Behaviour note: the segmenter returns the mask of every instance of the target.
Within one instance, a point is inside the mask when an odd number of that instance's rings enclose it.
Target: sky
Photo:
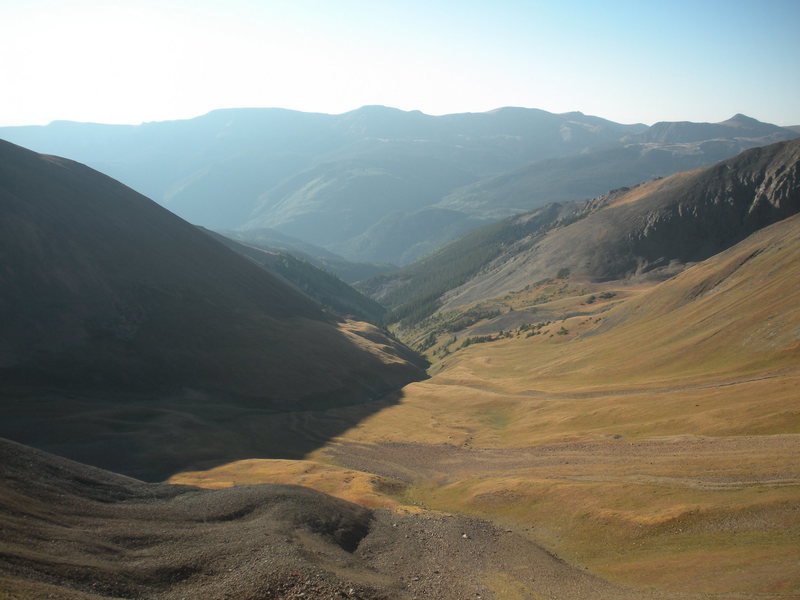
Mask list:
[[[505,106],[521,106],[557,112],[579,111],[624,123],[688,120],[718,122],[738,113],[781,125],[800,125],[800,0],[554,0],[550,1],[360,0],[0,0],[0,125],[46,124],[54,120],[131,123],[189,118],[223,107],[274,107],[338,114],[366,105],[378,104],[436,115],[486,111]]]

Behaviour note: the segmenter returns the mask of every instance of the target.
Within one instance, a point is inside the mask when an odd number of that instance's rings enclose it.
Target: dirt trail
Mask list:
[[[767,487],[800,484],[800,436],[791,435],[716,438],[684,436],[630,442],[612,436],[608,441],[567,443],[525,448],[481,448],[403,443],[358,444],[339,441],[329,445],[324,453],[341,466],[394,478],[409,483],[433,479],[443,484],[471,475],[504,473],[509,474],[519,471],[534,472],[543,477],[564,479],[589,478],[600,481],[620,480],[658,482],[695,487],[728,488],[758,485]],[[676,477],[675,472],[687,472],[686,464],[695,465],[690,476]]]

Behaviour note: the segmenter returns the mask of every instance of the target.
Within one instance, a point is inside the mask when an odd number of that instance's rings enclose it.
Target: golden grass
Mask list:
[[[485,581],[486,586],[500,598],[504,600],[547,600],[545,596],[534,593],[530,590],[511,573],[505,572],[496,572],[488,575]]]
[[[584,482],[542,478],[521,474],[514,477],[490,476],[479,479],[466,479],[450,485],[420,484],[408,490],[407,500],[435,510],[448,510],[481,516],[520,530],[574,564],[585,566],[603,577],[633,587],[686,592],[798,593],[800,589],[800,544],[800,526],[797,521],[798,486],[773,489],[766,487],[732,490],[698,490],[667,483],[658,485],[630,482]],[[775,577],[763,578],[770,571]]]
[[[644,183],[633,188],[613,202],[609,207],[627,204],[635,202],[643,198],[670,188],[694,177],[706,169],[701,168],[677,173],[669,176]]]
[[[556,321],[543,334],[474,345],[448,356],[431,379],[406,386],[399,402],[368,418],[308,457],[308,461],[245,461],[172,481],[205,485],[269,481],[305,484],[355,502],[396,509],[403,505],[478,515],[523,533],[568,560],[613,581],[641,589],[735,597],[791,598],[800,595],[800,281],[800,219],[795,218],[761,232],[733,249],[651,289],[631,288],[599,308],[612,308],[599,314]],[[502,598],[530,598],[530,591],[510,574],[499,574],[486,584]],[[571,296],[558,295],[547,308],[570,312],[584,303],[578,287]],[[407,486],[385,484],[375,473],[393,469],[413,482]],[[403,454],[396,445],[416,444],[414,452]],[[524,293],[502,301],[525,304]],[[377,459],[359,466],[365,454]],[[567,335],[554,333],[563,326]]]
[[[266,459],[249,459],[230,463],[204,471],[185,472],[174,475],[169,479],[168,483],[194,486],[209,489],[217,489],[236,486],[268,483],[302,485],[348,501],[372,508],[383,508],[393,510],[401,510],[401,505],[390,495],[399,493],[402,487],[398,482],[371,474],[309,461]],[[402,507],[407,511],[414,511],[414,507]]]
[[[368,418],[329,446],[338,460],[346,460],[349,444],[411,443],[485,449],[550,448],[551,464],[533,462],[529,469],[511,469],[502,460],[481,467],[460,462],[437,466],[419,465],[417,482],[407,490],[404,501],[429,508],[466,512],[520,528],[563,556],[613,580],[638,587],[684,592],[800,595],[800,349],[799,221],[796,217],[749,238],[744,243],[649,290],[636,289],[613,300],[614,308],[601,314],[557,321],[549,329],[564,327],[568,335],[540,335],[473,345],[444,359],[433,379],[406,386],[400,403]],[[555,298],[565,312],[578,305],[578,298]],[[663,449],[664,444],[674,444],[675,453]],[[520,594],[509,587],[508,598]],[[684,442],[693,451],[679,451]]]
[[[388,338],[386,338],[382,331],[372,324],[360,321],[349,320],[338,323],[338,328],[355,346],[359,347],[377,357],[385,364],[405,364],[406,360],[397,353],[396,349],[387,344]]]

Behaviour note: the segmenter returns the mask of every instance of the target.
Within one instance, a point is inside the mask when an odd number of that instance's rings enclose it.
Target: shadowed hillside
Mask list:
[[[268,251],[233,240],[223,235],[204,230],[210,235],[228,247],[251,260],[273,274],[289,283],[324,306],[341,315],[346,315],[378,325],[382,323],[385,308],[348,285],[336,276],[321,269],[308,262],[289,253]]]
[[[104,175],[69,160],[36,154],[4,142],[0,146],[0,311],[3,315],[0,348],[2,434],[125,472],[153,476],[194,460],[282,451],[267,429],[259,433],[252,428],[259,414],[328,408],[368,401],[424,375],[413,353],[371,325],[338,320],[306,296],[152,202]],[[299,440],[285,451],[293,455],[315,441]]]
[[[325,249],[281,233],[273,229],[250,229],[245,231],[225,230],[216,232],[230,239],[270,252],[288,253],[305,260],[324,270],[334,274],[346,282],[350,284],[396,268],[395,265],[384,263],[373,263],[351,262]]]

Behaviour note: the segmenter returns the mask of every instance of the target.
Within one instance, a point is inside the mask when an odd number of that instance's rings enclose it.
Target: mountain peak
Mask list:
[[[738,113],[726,121],[723,121],[723,123],[736,124],[746,124],[750,125],[760,123],[757,119],[747,116],[741,113]]]
[[[378,113],[387,114],[392,113],[394,114],[407,112],[400,109],[383,105],[364,105],[360,107],[348,112],[353,113]]]

